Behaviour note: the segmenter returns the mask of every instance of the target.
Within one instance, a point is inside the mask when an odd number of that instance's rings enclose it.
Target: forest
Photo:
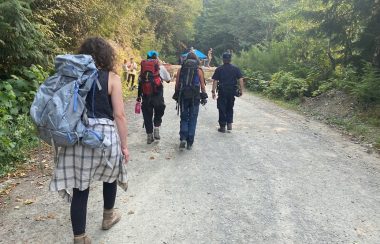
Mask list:
[[[117,51],[119,61],[131,56],[144,57],[146,51],[153,49],[158,50],[163,60],[173,63],[177,62],[179,54],[188,47],[194,47],[204,52],[210,48],[214,49],[214,57],[212,65],[218,65],[223,52],[230,49],[233,53],[233,62],[244,70],[246,86],[248,89],[268,96],[286,101],[301,101],[303,97],[315,97],[333,89],[342,90],[357,100],[361,110],[369,113],[373,125],[380,128],[380,0],[185,0],[107,0],[0,0],[0,177],[14,168],[17,163],[28,160],[28,152],[38,144],[29,115],[29,108],[39,85],[53,72],[53,63],[55,55],[65,53],[75,53],[80,42],[85,38],[91,36],[101,36],[110,41]],[[380,147],[380,136],[376,141]]]

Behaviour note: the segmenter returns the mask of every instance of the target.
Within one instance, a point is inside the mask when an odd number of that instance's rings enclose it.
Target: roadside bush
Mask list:
[[[272,79],[268,88],[266,91],[267,95],[278,98],[283,98],[287,100],[291,100],[297,98],[302,97],[307,90],[308,86],[307,82],[303,79],[295,78],[292,73],[288,72],[281,71],[273,74]]]
[[[289,60],[292,55],[292,44],[286,40],[282,42],[273,42],[260,45],[256,45],[247,51],[243,51],[240,56],[234,59],[234,63],[243,69],[253,69],[260,72],[272,74],[279,71],[282,67],[286,66]]]
[[[359,81],[351,85],[353,86],[351,93],[355,96],[363,103],[366,105],[369,105],[380,104],[380,70],[377,69],[370,64],[369,63],[365,65],[364,72],[360,80]]]
[[[374,67],[369,63],[365,63],[363,69],[361,70],[356,69],[351,66],[343,67],[336,70],[335,75],[333,80],[337,87],[341,89],[346,91],[356,97],[362,104],[366,106],[370,106],[380,104],[380,70]]]
[[[264,74],[261,72],[257,71],[253,71],[249,69],[244,69],[243,72],[245,79],[245,87],[249,90],[251,91],[262,92],[267,89],[267,88],[269,85],[270,75],[268,74]]]
[[[23,75],[12,75],[10,79],[1,80],[0,87],[0,102],[2,105],[0,108],[0,176],[12,169],[15,163],[26,160],[25,153],[27,149],[34,145],[37,140],[33,132],[35,128],[30,118],[29,113],[30,106],[39,85],[47,76],[47,74],[40,66],[33,66],[30,68],[21,68],[18,72]]]

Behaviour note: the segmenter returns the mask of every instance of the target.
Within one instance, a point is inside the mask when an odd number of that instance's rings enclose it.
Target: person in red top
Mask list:
[[[139,77],[138,94],[136,101],[141,102],[142,100],[142,104],[141,108],[144,120],[144,125],[146,130],[147,136],[147,144],[151,144],[155,140],[160,140],[159,127],[161,126],[162,120],[166,106],[164,101],[163,92],[163,85],[162,81],[166,78],[164,74],[168,73],[164,66],[159,63],[158,56],[158,52],[154,51],[149,51],[147,54],[147,59],[141,62],[141,69]],[[167,78],[166,82],[170,82],[170,74],[168,80]]]

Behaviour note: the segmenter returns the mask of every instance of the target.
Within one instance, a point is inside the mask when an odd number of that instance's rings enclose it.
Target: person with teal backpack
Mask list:
[[[86,39],[82,44],[77,55],[61,55],[56,58],[56,74],[48,78],[40,87],[31,106],[31,116],[37,127],[40,138],[57,148],[55,158],[55,168],[50,184],[50,191],[58,191],[60,195],[71,203],[70,214],[75,243],[91,244],[91,240],[86,234],[86,216],[90,185],[95,180],[103,182],[103,214],[102,229],[108,230],[120,220],[121,214],[114,208],[118,184],[123,190],[127,190],[128,182],[126,166],[129,156],[127,144],[127,131],[121,81],[120,77],[113,72],[116,59],[115,51],[108,42],[101,38],[95,37]]]
[[[178,71],[173,99],[177,101],[178,110],[180,111],[180,143],[179,147],[181,151],[186,147],[190,151],[194,142],[196,127],[200,104],[205,105],[208,97],[205,88],[205,80],[203,71],[199,66],[200,63],[197,57],[194,53],[190,52],[187,56],[181,67]]]

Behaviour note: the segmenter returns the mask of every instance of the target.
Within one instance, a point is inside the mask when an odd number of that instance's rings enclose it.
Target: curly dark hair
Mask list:
[[[116,57],[115,51],[111,45],[105,40],[103,38],[97,37],[90,37],[85,40],[81,45],[78,51],[79,54],[84,54],[91,55],[93,58],[97,67],[105,70],[110,71],[114,70],[114,68]]]

